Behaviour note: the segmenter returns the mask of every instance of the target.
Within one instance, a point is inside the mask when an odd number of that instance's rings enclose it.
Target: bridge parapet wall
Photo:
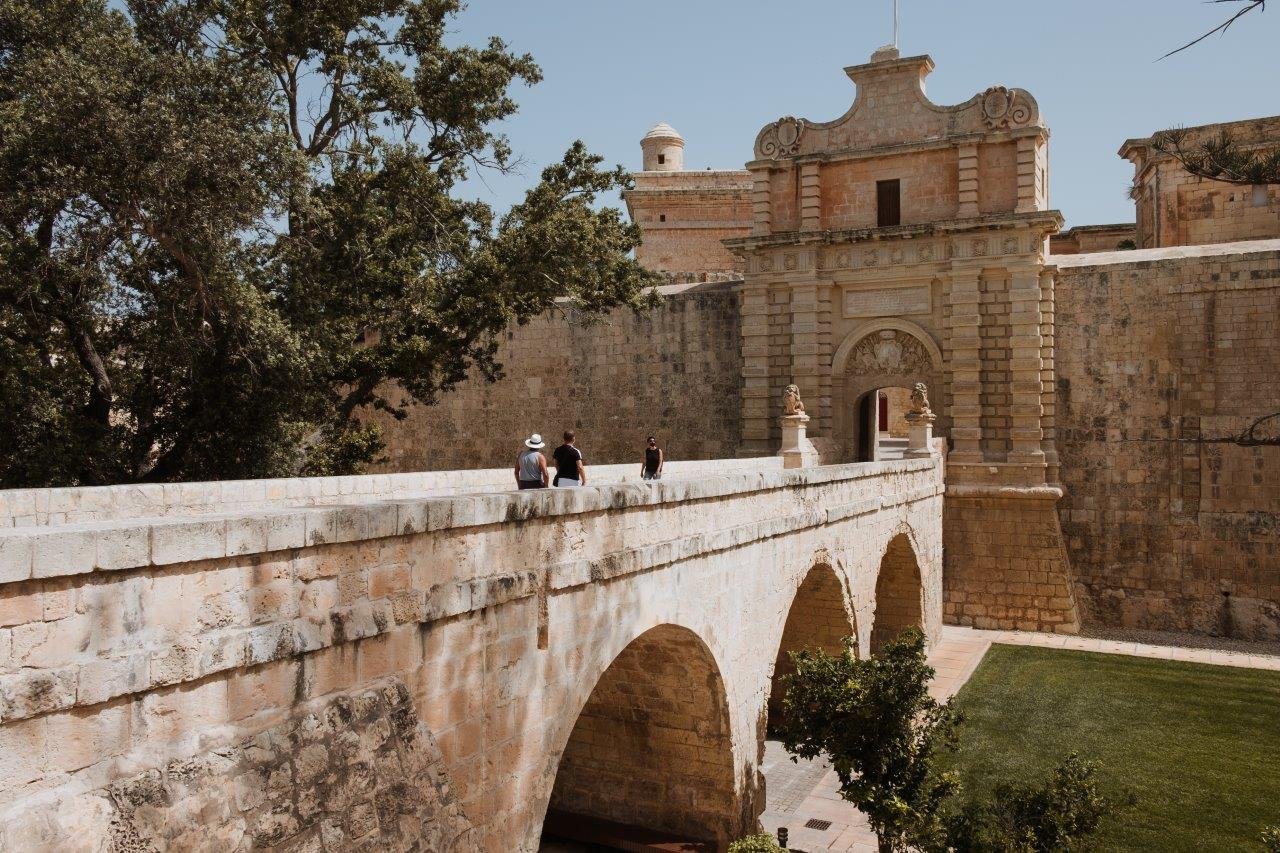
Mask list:
[[[510,467],[347,476],[57,488],[0,490],[0,528],[70,524],[147,517],[169,517],[249,511],[268,508],[317,506],[383,500],[393,497],[409,498],[510,490],[513,476]],[[725,473],[779,470],[783,466],[779,457],[744,459],[678,460],[664,463],[665,478],[703,477]],[[615,484],[640,481],[638,464],[593,465],[588,469],[592,484]]]
[[[175,833],[192,810],[208,812],[208,837],[223,845],[296,843],[330,825],[330,850],[368,835],[390,844],[404,821],[374,809],[371,829],[347,825],[362,802],[340,780],[361,773],[415,825],[430,826],[457,849],[534,849],[560,753],[579,710],[600,674],[633,637],[658,624],[680,624],[705,641],[726,683],[741,815],[757,813],[758,723],[790,598],[817,556],[839,566],[864,645],[873,622],[875,573],[890,537],[908,532],[921,567],[926,628],[940,624],[942,461],[922,459],[784,471],[765,470],[580,489],[367,500],[340,506],[285,507],[174,518],[131,519],[0,530],[0,786],[0,849],[26,849],[108,837],[122,826],[160,849],[185,844]],[[321,773],[299,758],[309,745],[324,753]],[[382,775],[376,757],[391,748],[402,762]],[[388,726],[386,737],[370,747],[367,732]],[[345,736],[360,744],[333,752]]]

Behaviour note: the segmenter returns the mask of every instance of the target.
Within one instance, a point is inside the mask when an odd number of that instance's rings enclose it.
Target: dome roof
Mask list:
[[[683,138],[675,129],[665,122],[660,122],[648,131],[642,140],[659,139],[673,139],[683,141]]]

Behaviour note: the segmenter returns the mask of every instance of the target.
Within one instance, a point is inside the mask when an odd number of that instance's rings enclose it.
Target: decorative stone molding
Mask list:
[[[762,131],[757,140],[756,149],[760,156],[775,159],[783,156],[794,155],[799,152],[806,125],[804,121],[788,115],[769,125]]]
[[[851,372],[872,374],[916,375],[932,370],[933,366],[929,353],[921,341],[909,334],[895,330],[882,330],[864,338],[854,347],[849,363]]]
[[[914,363],[918,363],[917,348],[922,349],[926,356],[920,372],[935,372],[941,369],[943,362],[941,350],[928,332],[916,323],[900,318],[884,318],[863,323],[844,338],[833,356],[832,364],[835,375],[855,375],[862,372],[861,367],[869,364],[874,371],[879,361],[858,360],[855,356],[866,347],[873,347],[882,332],[895,332],[895,342],[911,339],[911,343],[903,344],[903,351],[911,353],[910,357]]]
[[[1009,90],[1003,86],[992,86],[984,92],[981,99],[983,119],[989,129],[997,129],[1026,126],[1032,122],[1036,112],[1035,103],[1026,92],[1020,89]]]

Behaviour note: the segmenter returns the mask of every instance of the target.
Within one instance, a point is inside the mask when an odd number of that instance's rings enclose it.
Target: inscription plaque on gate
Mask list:
[[[890,288],[873,290],[847,291],[844,295],[843,314],[847,317],[874,317],[927,314],[931,311],[930,286],[926,286]]]

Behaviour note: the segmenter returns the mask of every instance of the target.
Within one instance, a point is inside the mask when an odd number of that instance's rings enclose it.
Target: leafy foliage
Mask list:
[[[472,372],[491,379],[501,375],[495,344],[502,331],[563,303],[590,313],[646,304],[653,278],[629,257],[639,233],[596,199],[630,181],[577,142],[505,216],[457,195],[475,170],[516,168],[511,145],[493,126],[517,110],[509,89],[540,80],[538,65],[495,38],[482,47],[446,45],[446,29],[460,0],[132,0],[120,11],[99,0],[0,0],[0,270],[0,483],[11,486],[352,472],[378,455],[382,439],[362,414],[376,408],[402,418],[413,403],[430,403]]]
[[[997,851],[1001,853],[1047,853],[1079,849],[1080,842],[1095,832],[1103,819],[1133,804],[1133,795],[1107,796],[1100,792],[1096,779],[1097,763],[1083,760],[1073,753],[1056,768],[1046,782],[1039,786],[1026,786],[1003,783],[996,786],[989,800],[968,804],[948,820],[948,832],[951,848],[960,853],[967,851]]]
[[[1095,777],[1097,765],[1070,755],[1041,786],[997,785],[990,800],[957,805],[960,786],[956,773],[939,770],[939,757],[958,748],[957,731],[963,720],[949,702],[940,704],[927,693],[934,671],[927,665],[924,634],[911,627],[871,659],[858,660],[850,639],[838,657],[813,649],[794,654],[795,671],[787,679],[780,735],[788,752],[805,759],[825,757],[838,773],[841,796],[861,809],[876,834],[881,852],[914,850],[965,853],[1035,853],[1073,850],[1097,829],[1101,821],[1133,802],[1132,795],[1110,796],[1100,793]]]
[[[830,656],[819,650],[804,650],[794,655],[795,672],[788,677],[780,735],[786,750],[806,760],[825,755],[839,776],[841,796],[863,811],[883,850],[905,850],[911,847],[934,849],[945,839],[940,806],[959,788],[955,775],[932,773],[932,760],[937,750],[954,748],[958,717],[949,704],[939,704],[927,692],[933,671],[925,661],[925,637],[919,629],[911,628],[888,644],[876,658],[857,659],[850,641],[840,656]]]
[[[742,838],[730,844],[727,853],[785,853],[770,834],[761,833]]]
[[[1269,853],[1280,853],[1280,826],[1271,826],[1264,829],[1261,835],[1261,841],[1264,849]]]
[[[1280,184],[1280,149],[1266,150],[1244,148],[1227,130],[1198,142],[1186,128],[1176,128],[1160,132],[1153,137],[1150,144],[1156,150],[1174,157],[1189,173],[1201,177],[1235,184],[1254,185]]]

